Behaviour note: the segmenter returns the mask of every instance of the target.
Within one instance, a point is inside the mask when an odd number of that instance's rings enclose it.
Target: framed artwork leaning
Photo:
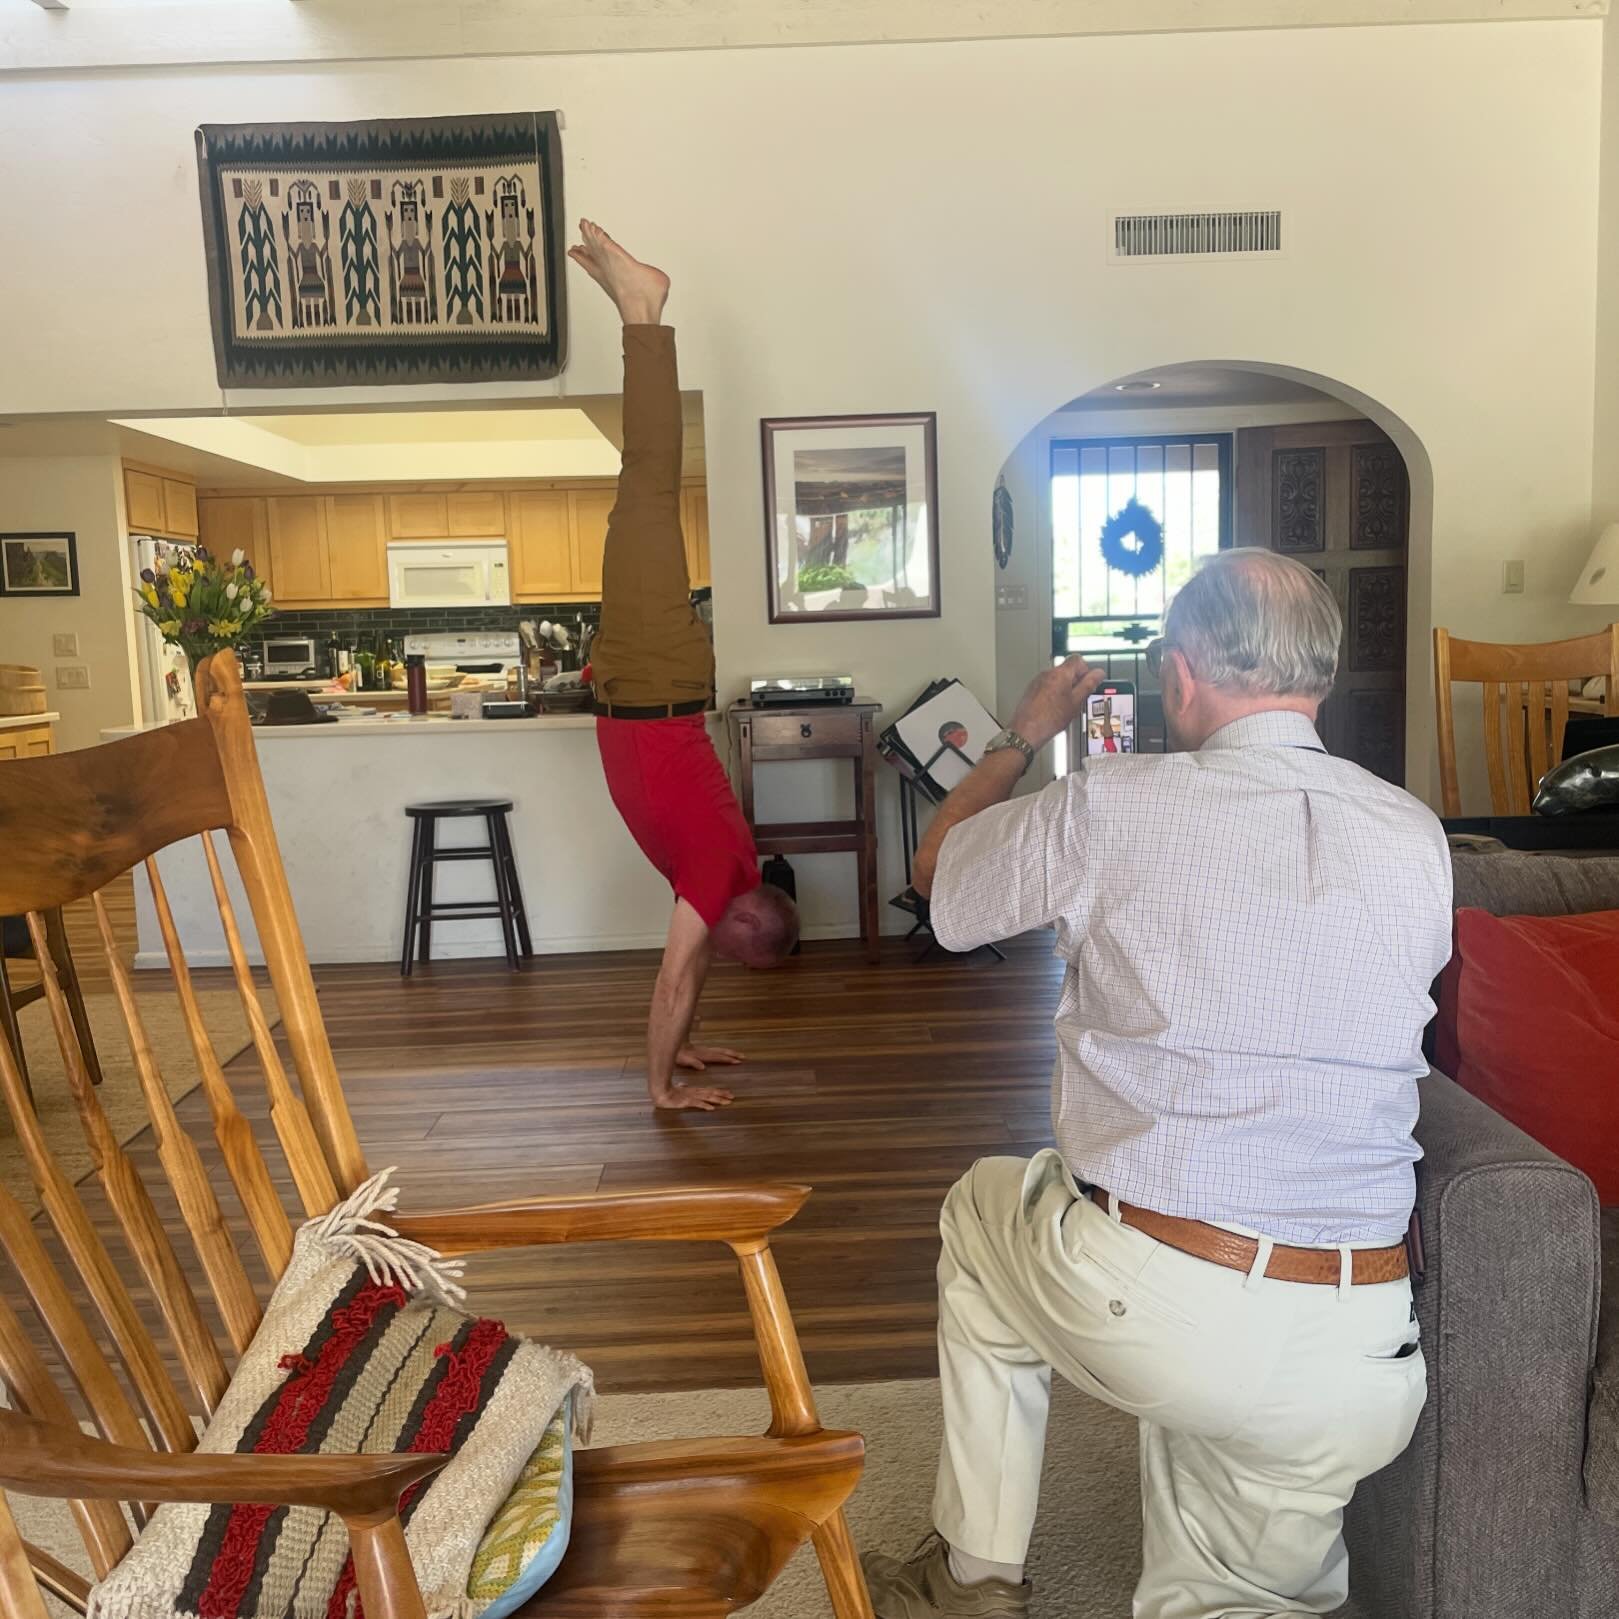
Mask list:
[[[936,416],[929,413],[765,419],[761,425],[765,505],[769,620],[772,624],[938,617],[940,613]]]

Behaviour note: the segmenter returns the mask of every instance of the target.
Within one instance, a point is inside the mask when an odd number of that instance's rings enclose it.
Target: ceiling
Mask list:
[[[570,439],[598,440],[602,435],[583,412],[574,409],[434,411],[384,414],[343,413],[263,416],[245,415],[234,418],[256,429],[304,446],[329,447],[339,445],[415,444],[439,442],[551,442]]]
[[[1076,399],[1064,408],[1069,411],[1180,409],[1217,406],[1242,407],[1297,405],[1316,407],[1329,406],[1339,413],[1347,408],[1343,400],[1290,379],[1263,372],[1231,367],[1185,365],[1146,371],[1108,383]]]
[[[67,10],[47,11],[24,0],[0,0],[0,73],[182,64],[539,55],[560,53],[846,45],[1102,34],[1577,19],[1603,16],[1609,0],[995,0],[753,0],[617,0],[611,5],[581,5],[578,0],[282,0],[240,0],[222,9],[220,0],[65,0]]]
[[[206,488],[292,486],[354,483],[500,480],[616,476],[621,464],[622,402],[619,396],[581,396],[502,409],[292,413],[230,416],[95,418],[82,417],[18,418],[0,422],[0,459],[78,455],[119,455],[188,474]],[[702,477],[706,472],[701,394],[683,394],[685,476]]]

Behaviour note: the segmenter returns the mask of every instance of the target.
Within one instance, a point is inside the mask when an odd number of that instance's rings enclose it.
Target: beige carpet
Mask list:
[[[71,1181],[90,1173],[91,1164],[45,1003],[38,1000],[18,1014],[37,1109],[45,1133]],[[121,1143],[136,1135],[149,1122],[117,998],[111,992],[88,995],[86,1005],[104,1077],[98,1096]],[[172,993],[143,990],[138,995],[139,1009],[169,1095],[176,1100],[201,1082],[177,998]],[[236,992],[223,990],[198,991],[198,1004],[222,1065],[250,1044],[250,1032]],[[31,1211],[39,1206],[9,1116],[0,1104],[0,1183]],[[266,985],[258,991],[268,1020],[273,1027],[279,1015],[272,991]]]
[[[1034,1619],[1126,1619],[1139,1566],[1140,1518],[1135,1424],[1061,1384],[1055,1389],[1042,1492],[1044,1505],[1029,1564],[1036,1584]],[[907,1553],[928,1528],[941,1410],[936,1381],[825,1385],[817,1393],[825,1424],[854,1429],[867,1436],[868,1468],[848,1510],[853,1533],[861,1547]],[[763,1431],[769,1416],[762,1391],[726,1391],[601,1397],[593,1444]],[[748,1612],[755,1619],[831,1619],[813,1552],[805,1547],[766,1596]],[[52,1503],[14,1499],[12,1504],[24,1534],[82,1572],[84,1555],[62,1509]],[[1355,1619],[1352,1605],[1339,1619]]]

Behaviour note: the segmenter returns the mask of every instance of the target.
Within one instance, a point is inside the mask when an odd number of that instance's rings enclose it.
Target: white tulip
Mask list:
[[[237,567],[241,566],[245,559],[245,553],[241,548],[237,548],[232,552],[231,562],[232,566]]]
[[[225,586],[225,593],[227,600],[234,601],[238,595],[239,589],[238,585],[233,581]]]

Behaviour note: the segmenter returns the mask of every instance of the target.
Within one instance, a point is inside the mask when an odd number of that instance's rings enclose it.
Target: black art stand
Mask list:
[[[944,796],[927,772],[946,752],[953,752],[971,768],[974,762],[961,750],[948,743],[941,746],[917,772],[906,759],[889,751],[885,756],[898,773],[900,781],[900,813],[907,891],[911,889],[914,857],[920,841],[919,814],[920,801],[924,797],[935,806],[942,802]],[[915,958],[916,965],[926,960],[939,945],[931,927],[927,899],[919,897],[915,923],[906,936],[908,940],[923,932],[927,939],[925,947]],[[1000,962],[1007,958],[993,943],[984,947]]]

